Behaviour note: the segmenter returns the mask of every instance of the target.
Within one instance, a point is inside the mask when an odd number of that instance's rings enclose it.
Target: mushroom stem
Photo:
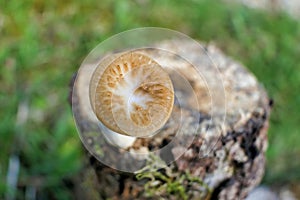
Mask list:
[[[99,123],[100,127],[101,125],[102,132],[108,142],[113,145],[125,149],[132,146],[136,139],[136,137],[129,136],[120,134],[109,129],[104,125],[100,122]]]

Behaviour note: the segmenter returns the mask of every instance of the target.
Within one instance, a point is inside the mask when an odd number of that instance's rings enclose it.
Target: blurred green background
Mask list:
[[[146,26],[157,26],[178,30],[196,39],[207,42],[213,42],[227,54],[246,65],[257,77],[264,86],[275,103],[272,113],[269,134],[269,148],[267,154],[267,169],[263,183],[271,186],[285,184],[300,184],[300,94],[300,22],[283,13],[269,13],[213,0],[184,1],[178,0],[143,0],[119,1],[103,0],[99,1],[85,0],[48,1],[40,0],[0,0],[0,194],[2,200],[7,192],[6,183],[9,160],[19,160],[20,166],[16,196],[22,199],[36,193],[39,199],[63,199],[72,198],[75,181],[83,162],[83,152],[67,100],[70,80],[87,54],[100,42],[112,35],[128,29]]]

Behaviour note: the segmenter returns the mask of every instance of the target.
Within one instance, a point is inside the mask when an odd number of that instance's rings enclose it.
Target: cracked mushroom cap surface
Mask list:
[[[155,61],[151,58],[143,54],[136,52],[129,52],[116,57],[105,69],[99,78],[99,73],[95,73],[93,77],[92,83],[94,84],[91,97],[94,111],[98,119],[108,128],[120,134],[138,137],[144,137],[152,135],[162,127],[170,117],[174,102],[174,91],[171,79],[166,71]]]

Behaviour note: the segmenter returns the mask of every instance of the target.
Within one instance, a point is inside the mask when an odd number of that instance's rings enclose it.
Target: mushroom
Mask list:
[[[111,55],[102,61],[97,67],[90,82],[90,97],[92,108],[101,125],[104,134],[112,143],[122,147],[130,145],[135,137],[148,137],[154,135],[158,130],[162,128],[169,118],[171,114],[174,102],[174,91],[171,79],[166,71],[154,60],[143,53],[134,51]],[[125,139],[129,139],[128,145],[124,143]],[[123,143],[117,142],[122,141]]]

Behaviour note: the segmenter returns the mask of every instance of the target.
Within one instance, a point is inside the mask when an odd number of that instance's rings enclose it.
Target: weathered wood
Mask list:
[[[184,105],[175,104],[173,118],[181,117],[185,134],[180,136],[182,140],[191,140],[191,144],[187,149],[181,146],[180,142],[172,144],[168,153],[174,156],[181,155],[175,162],[171,162],[166,168],[161,169],[157,166],[153,166],[153,170],[157,167],[156,173],[151,173],[145,168],[142,174],[135,174],[120,172],[104,165],[87,153],[90,162],[83,172],[83,195],[86,191],[89,198],[102,199],[110,198],[115,199],[151,199],[160,197],[170,199],[242,199],[246,197],[250,190],[260,182],[264,172],[265,160],[265,153],[267,146],[267,133],[270,108],[270,101],[264,90],[252,74],[247,71],[242,65],[229,58],[213,45],[204,45],[208,54],[219,69],[223,82],[225,94],[226,113],[222,107],[223,105],[216,102],[212,105],[205,81],[193,77],[194,69],[188,64],[179,62],[176,57],[155,55],[156,51],[150,49],[144,51],[150,55],[154,55],[160,64],[166,62],[172,65],[186,77],[196,93],[196,98],[200,101],[198,106],[192,98]],[[166,144],[170,143],[177,129],[177,124],[169,122],[159,135],[152,138],[137,139],[133,145],[126,151],[141,152],[149,152],[160,148]],[[200,55],[193,51],[195,47],[191,44],[178,41],[166,41],[163,45],[173,48],[174,52],[184,49],[183,54],[201,65],[212,78],[216,72],[212,70],[212,64],[204,54]],[[91,127],[81,102],[78,93],[79,88],[73,88],[73,110],[78,113],[80,119],[79,130],[92,133],[95,127]],[[99,153],[106,155],[102,159],[124,159],[122,149],[112,153],[109,149],[102,148]],[[91,135],[81,136],[88,144],[101,146],[104,137]],[[190,94],[184,94],[184,88],[176,86],[178,95],[185,95],[188,99]],[[196,136],[188,134],[196,123],[198,127]],[[162,162],[168,162],[168,158],[161,154],[158,159]],[[92,176],[98,184],[85,184]],[[141,160],[141,166],[145,166],[151,159]],[[126,162],[120,164],[129,165],[132,158],[128,157]],[[193,118],[194,113],[200,113],[200,119]],[[91,171],[89,164],[94,168],[95,172]],[[176,83],[176,75],[172,80]],[[88,82],[80,86],[86,87]],[[121,166],[111,166],[116,169]]]

